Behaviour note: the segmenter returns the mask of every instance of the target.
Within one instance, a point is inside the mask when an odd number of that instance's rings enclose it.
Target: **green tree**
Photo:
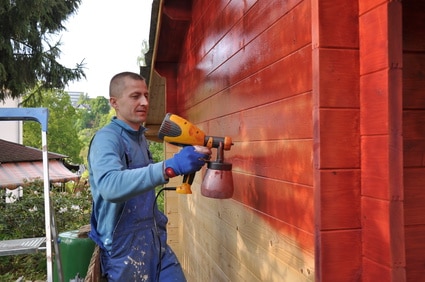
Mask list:
[[[41,100],[27,99],[23,106],[26,107],[45,107],[49,109],[48,132],[48,149],[49,151],[66,155],[70,158],[69,161],[75,163],[81,163],[82,159],[80,156],[82,145],[78,137],[78,133],[75,127],[75,122],[78,116],[71,103],[70,97],[66,92],[50,90],[44,92]],[[25,121],[23,129],[24,145],[42,149],[41,148],[41,140],[40,136],[41,128],[39,123]]]
[[[83,69],[83,62],[76,64],[75,68],[68,68],[57,62],[60,52],[60,42],[51,43],[52,38],[65,28],[62,23],[71,15],[77,11],[81,0],[40,0],[36,1],[18,0],[0,0],[0,102],[9,96],[16,98],[26,94],[29,90],[33,90],[32,95],[41,94],[44,90],[57,88],[62,89],[71,81],[85,77]]]

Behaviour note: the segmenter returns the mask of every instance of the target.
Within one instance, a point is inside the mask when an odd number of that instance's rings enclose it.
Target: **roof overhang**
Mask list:
[[[34,161],[32,162],[20,162],[0,163],[0,188],[14,189],[27,183],[38,179],[43,180],[43,161]],[[62,161],[58,160],[49,160],[49,174],[50,182],[55,183],[64,183],[70,181],[79,181],[80,177],[67,169],[64,165]]]
[[[171,107],[167,104],[166,93],[171,89],[170,85],[175,85],[177,67],[182,49],[185,36],[191,20],[192,0],[153,0],[152,7],[150,32],[149,43],[150,48],[146,56],[146,67],[141,67],[140,73],[148,80],[150,97],[149,98],[149,110],[147,120],[145,125],[148,129],[146,136],[149,140],[156,141],[162,141],[157,138],[158,131],[166,112]]]

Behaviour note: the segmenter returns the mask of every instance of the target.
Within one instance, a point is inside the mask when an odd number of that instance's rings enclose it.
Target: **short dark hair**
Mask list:
[[[119,96],[124,85],[123,84],[125,78],[129,78],[133,80],[139,80],[147,82],[146,81],[146,80],[142,75],[132,72],[125,71],[117,74],[113,76],[110,82],[109,89],[109,96],[112,97],[117,97]]]

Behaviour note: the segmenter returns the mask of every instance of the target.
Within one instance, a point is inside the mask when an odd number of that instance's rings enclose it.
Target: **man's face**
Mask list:
[[[147,86],[145,81],[139,80],[134,80],[129,78],[125,78],[125,83],[121,95],[118,97],[111,97],[110,102],[111,106],[116,110],[116,114],[118,119],[122,120],[131,126],[133,129],[138,130],[141,124],[146,121],[149,103],[148,102],[148,93]]]

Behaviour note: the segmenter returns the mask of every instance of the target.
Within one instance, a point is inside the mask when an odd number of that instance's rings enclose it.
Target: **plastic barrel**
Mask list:
[[[65,282],[71,281],[75,279],[77,275],[81,278],[85,278],[95,246],[95,243],[89,238],[78,238],[78,230],[74,230],[59,234],[59,247],[63,277]],[[59,281],[57,270],[56,261],[54,267],[54,281]]]

